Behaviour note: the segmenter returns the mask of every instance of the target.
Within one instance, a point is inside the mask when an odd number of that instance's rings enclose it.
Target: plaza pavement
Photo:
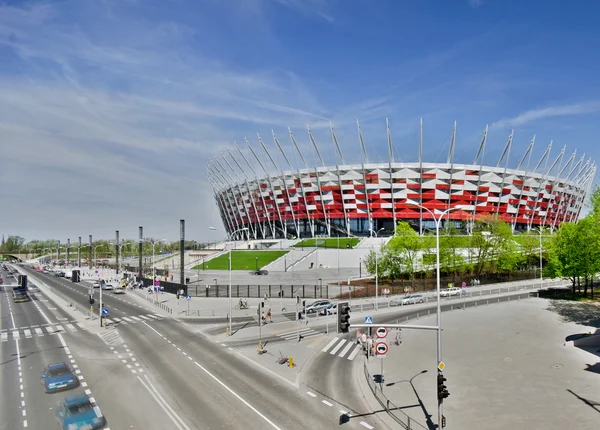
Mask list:
[[[444,402],[444,414],[447,420],[447,428],[466,430],[484,429],[489,430],[569,429],[590,430],[600,428],[600,405],[599,374],[585,369],[598,362],[598,357],[580,349],[565,345],[565,338],[571,334],[596,330],[570,322],[563,322],[560,316],[548,310],[548,299],[531,298],[523,300],[442,313],[444,374],[450,395]],[[382,360],[384,365],[384,380],[383,393],[406,414],[427,428],[427,414],[435,424],[437,412],[436,387],[436,331],[404,329],[401,346],[391,345],[386,358],[371,358],[367,365],[371,375],[380,373]],[[435,325],[435,316],[430,316],[413,323],[421,325]],[[394,331],[388,335],[388,345],[394,339]]]

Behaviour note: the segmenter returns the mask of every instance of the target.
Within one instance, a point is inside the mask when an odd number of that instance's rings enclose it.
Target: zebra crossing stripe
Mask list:
[[[279,336],[284,337],[292,335],[296,335],[299,331],[300,334],[313,331],[311,328],[303,328],[297,331],[295,329],[294,331],[286,332],[279,334]]]
[[[127,322],[133,322],[132,320],[127,317],[123,317],[123,321],[124,320]]]
[[[161,319],[163,318],[159,318],[159,317],[152,314],[148,314],[147,316],[153,319]]]
[[[7,332],[4,332],[0,333],[0,341],[3,342],[7,341],[8,339],[8,334]]]
[[[331,355],[335,355],[339,350],[346,342],[346,340],[345,339],[341,339],[339,343],[332,349],[330,353]]]
[[[342,351],[337,355],[340,357],[344,357],[352,347],[353,345],[353,343],[349,341]]]
[[[322,350],[322,352],[326,352],[337,342],[339,338],[337,337],[336,337],[328,343]]]
[[[136,321],[142,321],[141,319],[135,316],[132,316],[130,317]]]
[[[67,328],[72,332],[76,332],[78,330],[71,324],[66,324]]]
[[[46,329],[46,331],[50,334],[54,334],[54,330],[55,331],[53,327],[52,326],[48,326],[44,328]]]
[[[148,317],[143,315],[139,315],[139,317],[145,320],[150,320],[152,319]]]
[[[42,328],[35,328],[36,335],[39,336],[44,336],[44,334],[41,329]]]
[[[121,322],[121,318],[120,318],[116,317],[118,318],[113,318],[113,322],[114,321],[118,323]]]
[[[59,331],[65,331],[63,327],[60,325],[56,325],[56,330]]]
[[[153,316],[158,317],[156,318],[161,319],[164,317],[158,314],[150,314]]]
[[[18,330],[17,331],[13,331],[13,337],[15,340],[20,339],[20,334]]]
[[[355,349],[352,352],[347,358],[349,360],[353,360],[356,356],[361,348],[360,344],[359,346],[358,344]]]
[[[29,329],[25,329],[24,332],[24,334],[26,338],[30,338],[32,335],[30,330]]]
[[[76,323],[79,328],[84,329],[85,329],[85,326],[81,323]]]

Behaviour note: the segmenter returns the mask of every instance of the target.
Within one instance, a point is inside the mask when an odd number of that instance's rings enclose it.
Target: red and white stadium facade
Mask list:
[[[395,162],[388,125],[388,141],[389,161],[385,163],[369,163],[359,126],[358,133],[362,160],[360,164],[346,164],[333,129],[331,133],[336,154],[336,165],[327,167],[309,128],[307,136],[321,166],[309,166],[294,136],[290,131],[291,146],[285,151],[277,137],[273,135],[274,144],[287,165],[285,170],[275,159],[260,137],[257,151],[246,140],[247,152],[236,146],[235,152],[228,151],[213,159],[206,168],[222,220],[230,237],[264,239],[287,237],[313,237],[360,236],[392,234],[397,221],[409,221],[418,232],[435,228],[432,213],[437,218],[444,213],[444,223],[450,219],[468,230],[475,219],[485,215],[498,215],[517,231],[541,225],[555,229],[560,223],[577,221],[596,171],[595,161],[576,158],[575,152],[568,158],[563,147],[557,157],[551,160],[552,142],[546,149],[539,161],[535,164],[531,161],[535,138],[529,145],[515,168],[508,167],[508,162],[513,140],[510,135],[500,158],[493,166],[485,165],[483,159],[488,133],[486,128],[473,164],[454,164],[455,128],[446,163],[428,163],[422,160],[413,163]],[[301,159],[302,167],[294,167],[290,160]],[[418,152],[422,155],[422,142]]]

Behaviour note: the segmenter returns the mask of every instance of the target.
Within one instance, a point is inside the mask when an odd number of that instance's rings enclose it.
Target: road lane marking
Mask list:
[[[138,379],[151,395],[171,420],[177,427],[180,430],[186,429],[190,430],[188,426],[183,421],[173,410],[165,401],[160,395],[156,389],[151,383],[147,375],[144,375],[145,380],[146,378],[147,383],[139,376],[137,376]]]
[[[346,342],[346,340],[345,339],[341,339],[341,340],[330,352],[331,355],[335,355],[339,350]]]
[[[346,346],[344,348],[338,355],[338,356],[343,358],[348,352],[351,348],[352,348],[353,344],[352,342],[348,342]]]
[[[41,329],[42,328],[37,327],[39,328],[35,328],[36,335],[39,336],[44,336],[44,334]]]
[[[322,350],[322,352],[326,352],[336,343],[339,338],[337,337],[336,337],[328,343]]]
[[[322,403],[330,407],[334,406],[333,405],[333,404],[325,400],[322,400]]]
[[[54,334],[55,331],[53,327],[51,326],[46,326],[45,328],[48,333],[50,334]]]
[[[316,394],[315,394],[311,392],[306,392],[308,395],[314,398],[317,397]]]
[[[360,344],[359,346],[358,344],[355,349],[353,351],[347,358],[349,360],[353,360],[356,356],[361,348]]]
[[[133,322],[132,320],[127,317],[122,317],[123,319],[124,320],[128,322]]]
[[[66,327],[72,332],[74,332],[78,330],[71,324],[66,324]]]
[[[6,342],[8,339],[8,333],[4,332],[0,333],[0,341],[2,342]]]
[[[372,430],[374,427],[363,421],[361,421],[360,424],[364,427],[370,430]]]

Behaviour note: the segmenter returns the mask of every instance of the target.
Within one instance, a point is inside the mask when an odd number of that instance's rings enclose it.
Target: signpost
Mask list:
[[[376,337],[379,339],[384,339],[386,338],[388,333],[388,329],[385,327],[378,327],[376,330]]]
[[[382,341],[383,342],[377,342],[376,345],[376,354],[378,358],[385,358],[388,351],[388,346],[386,342]]]
[[[188,317],[189,315],[189,309],[191,298],[192,297],[188,295],[188,296],[185,297],[185,298],[187,302],[187,308],[188,306],[187,313]]]

